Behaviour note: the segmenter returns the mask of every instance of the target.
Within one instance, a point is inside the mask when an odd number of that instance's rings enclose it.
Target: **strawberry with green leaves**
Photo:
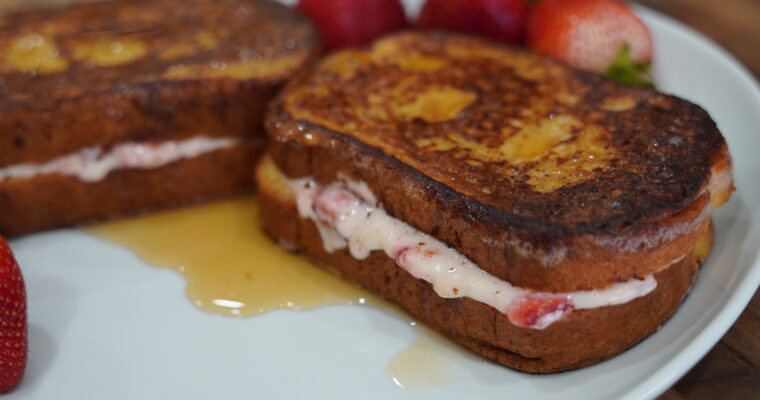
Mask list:
[[[9,391],[18,385],[24,373],[27,360],[27,324],[26,293],[23,279],[17,263],[6,241],[0,235],[0,394]]]
[[[546,53],[575,67],[604,74],[624,84],[651,84],[649,73],[649,65],[652,55],[652,40],[651,35],[645,24],[625,4],[615,0],[543,0],[534,7],[529,19],[527,36],[529,45],[536,50]]]

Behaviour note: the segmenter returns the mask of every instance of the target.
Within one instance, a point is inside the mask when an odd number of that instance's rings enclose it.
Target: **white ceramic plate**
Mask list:
[[[26,378],[7,399],[90,399],[327,398],[484,398],[639,399],[655,397],[675,382],[714,345],[742,311],[760,282],[760,177],[760,89],[745,69],[723,50],[684,25],[645,9],[637,8],[653,31],[656,47],[655,75],[660,88],[699,103],[709,111],[726,137],[735,162],[737,192],[729,204],[715,212],[717,239],[711,258],[702,271],[691,295],[663,329],[631,350],[611,360],[586,369],[547,376],[523,375],[450,350],[449,362],[457,372],[445,382],[422,390],[400,389],[384,371],[389,360],[412,342],[415,333],[405,320],[370,307],[333,306],[307,312],[274,311],[254,318],[233,318],[203,313],[192,306],[183,293],[184,279],[172,271],[146,266],[127,250],[74,230],[49,232],[15,240],[11,244],[25,272],[29,295],[30,357]]]

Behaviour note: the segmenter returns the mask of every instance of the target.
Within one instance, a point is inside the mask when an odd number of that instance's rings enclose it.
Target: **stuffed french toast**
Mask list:
[[[0,210],[0,235],[13,236],[47,229],[102,220],[219,198],[253,190],[249,170],[264,146],[263,119],[266,105],[289,77],[309,64],[319,53],[317,33],[305,17],[271,0],[179,1],[117,0],[0,15]]]
[[[709,212],[726,201],[733,190],[730,158],[725,141],[706,111],[690,102],[646,88],[623,86],[597,75],[572,69],[531,51],[455,34],[408,32],[381,39],[368,48],[346,50],[332,55],[287,85],[273,103],[266,124],[271,147],[256,169],[264,229],[278,242],[326,266],[330,270],[397,303],[408,312],[473,352],[520,371],[547,373],[586,366],[618,354],[653,333],[673,314],[690,289],[713,240]]]

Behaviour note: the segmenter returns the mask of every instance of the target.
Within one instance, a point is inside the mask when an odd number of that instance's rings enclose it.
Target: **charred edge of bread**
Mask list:
[[[325,252],[318,230],[312,221],[300,218],[294,204],[292,194],[282,180],[277,181],[276,170],[260,168],[256,171],[261,208],[261,220],[265,232],[278,242],[287,243],[294,249],[320,264],[329,265],[328,270],[396,303],[412,315],[475,353],[516,370],[533,373],[552,373],[586,366],[609,358],[631,347],[657,330],[676,310],[694,282],[699,267],[692,254],[654,275],[659,285],[653,292],[624,304],[585,310],[577,310],[543,330],[520,328],[512,325],[504,315],[491,307],[467,298],[447,299],[437,295],[429,283],[415,278],[395,264],[394,260],[380,252],[373,252],[366,260],[356,260],[346,249],[330,253]]]
[[[366,183],[389,214],[435,237],[459,251],[492,275],[517,285],[543,291],[564,292],[595,289],[637,277],[641,278],[665,267],[688,252],[707,226],[703,214],[709,200],[709,195],[703,195],[686,208],[645,228],[618,236],[623,239],[655,235],[657,229],[667,229],[673,226],[693,224],[690,231],[664,240],[649,248],[638,248],[623,250],[613,239],[603,243],[598,236],[587,234],[567,236],[560,241],[563,250],[558,261],[548,264],[543,262],[540,248],[524,248],[520,237],[485,225],[486,216],[478,214],[458,197],[448,197],[437,192],[438,186],[416,171],[387,156],[352,145],[352,140],[336,137],[329,147],[305,145],[294,141],[271,141],[268,153],[282,172],[289,177],[313,176],[318,182],[334,182],[338,173]],[[418,212],[422,203],[425,213]]]
[[[193,158],[183,159],[155,169],[124,169],[113,171],[99,182],[84,182],[75,177],[56,174],[41,175],[32,178],[0,180],[0,209],[5,210],[0,215],[0,234],[11,237],[48,229],[84,224],[217,199],[252,191],[253,187],[249,170],[263,149],[265,142],[261,139],[247,140],[234,147],[210,152]]]

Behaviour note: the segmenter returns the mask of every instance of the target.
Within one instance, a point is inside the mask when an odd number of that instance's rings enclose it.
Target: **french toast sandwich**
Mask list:
[[[263,121],[266,104],[289,77],[315,59],[320,50],[316,33],[306,18],[270,0],[181,1],[117,0],[50,9],[31,10],[0,16],[0,210],[0,234],[13,236],[45,229],[102,220],[232,195],[254,189],[248,172],[265,143]]]
[[[690,288],[713,240],[708,212],[726,201],[732,192],[731,161],[725,141],[706,111],[690,102],[646,88],[622,86],[597,75],[575,70],[528,50],[502,46],[478,38],[442,33],[407,32],[381,39],[368,48],[335,53],[289,83],[272,104],[266,122],[270,144],[256,171],[264,230],[283,246],[306,254],[330,270],[389,299],[460,344],[492,360],[521,371],[547,373],[586,366],[615,355],[657,330],[675,311]]]

